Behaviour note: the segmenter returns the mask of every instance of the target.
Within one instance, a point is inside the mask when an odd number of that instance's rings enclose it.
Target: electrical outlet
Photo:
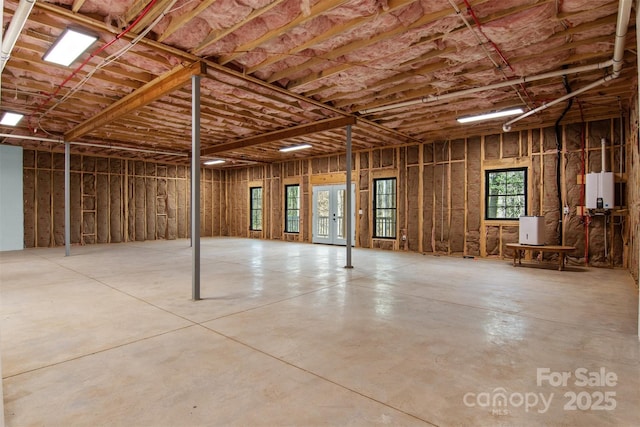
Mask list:
[[[568,215],[570,213],[570,209],[569,206],[564,206],[563,211],[564,215]]]

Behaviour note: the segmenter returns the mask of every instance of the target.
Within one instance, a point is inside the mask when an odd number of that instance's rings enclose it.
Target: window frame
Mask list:
[[[398,198],[397,189],[397,177],[381,177],[379,178],[374,178],[372,182],[373,188],[372,220],[372,237],[375,239],[386,239],[395,240],[398,234],[397,209],[397,196]],[[380,181],[393,181],[393,207],[377,208],[378,191],[377,183]],[[393,210],[393,236],[388,236],[378,235],[377,228],[378,212],[382,210]]]
[[[263,186],[253,186],[249,188],[250,215],[248,220],[250,220],[249,229],[251,231],[262,231],[263,223],[262,207],[263,201]],[[256,208],[254,204],[256,201],[254,197],[254,190],[260,190],[260,194],[259,198],[260,206]],[[254,215],[259,212],[259,228],[254,228]]]
[[[485,169],[484,174],[485,185],[484,192],[484,217],[485,221],[518,221],[520,216],[527,216],[528,208],[529,208],[528,203],[529,194],[528,193],[528,178],[529,168],[526,166],[519,166],[517,167]],[[505,218],[489,217],[489,197],[493,195],[490,194],[490,174],[497,173],[503,172],[522,172],[524,180],[523,185],[524,194],[510,194],[508,193],[496,195],[499,196],[509,197],[518,196],[523,196],[524,200],[524,213],[523,211],[519,217]]]
[[[284,233],[296,234],[300,234],[300,213],[301,209],[300,196],[300,184],[286,184],[285,187],[285,191],[284,204],[285,202],[284,211]],[[289,206],[289,188],[297,187],[298,191],[297,196],[297,208],[292,210]],[[289,228],[289,211],[297,211],[297,231],[291,231]]]

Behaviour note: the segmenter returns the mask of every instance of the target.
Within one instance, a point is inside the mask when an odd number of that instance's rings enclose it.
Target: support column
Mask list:
[[[200,76],[192,75],[192,152],[191,175],[191,232],[192,254],[192,299],[195,301],[200,300]]]
[[[65,251],[65,256],[70,256],[70,226],[71,228],[70,221],[70,142],[65,140],[65,159],[64,182],[64,218],[65,224],[64,229]]]
[[[352,142],[351,133],[352,129],[351,125],[347,125],[346,130],[346,179],[345,210],[346,224],[345,228],[346,236],[346,263],[345,268],[353,268],[352,261],[352,210],[353,212],[352,205],[353,204],[352,197],[351,183],[352,167]]]

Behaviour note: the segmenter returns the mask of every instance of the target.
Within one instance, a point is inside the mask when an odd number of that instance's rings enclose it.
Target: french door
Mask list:
[[[335,185],[314,186],[312,195],[313,199],[313,232],[312,243],[318,243],[341,245],[346,245],[346,184]],[[352,223],[352,245],[354,245],[355,239],[355,187],[353,183],[351,186],[352,200],[352,207],[351,211]]]

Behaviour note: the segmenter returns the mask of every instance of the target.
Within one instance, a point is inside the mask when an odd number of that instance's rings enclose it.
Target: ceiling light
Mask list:
[[[16,126],[20,120],[24,117],[22,114],[10,112],[5,112],[0,122],[0,125],[11,126]]]
[[[278,151],[283,152],[287,152],[300,150],[309,148],[313,147],[309,144],[302,144],[304,145],[293,146],[282,148]]]
[[[69,66],[99,38],[94,35],[84,33],[74,29],[67,28],[45,54],[43,60],[65,66]]]
[[[225,160],[219,159],[215,160],[211,160],[204,162],[204,165],[214,165],[221,164],[225,163]]]
[[[487,120],[521,114],[525,111],[521,108],[515,108],[507,110],[499,111],[477,115],[472,116],[468,116],[457,118],[458,123],[466,123],[478,121]]]

